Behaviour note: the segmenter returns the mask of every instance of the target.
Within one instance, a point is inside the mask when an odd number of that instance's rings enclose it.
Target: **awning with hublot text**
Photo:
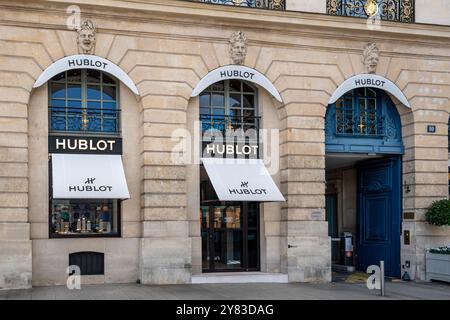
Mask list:
[[[281,202],[286,201],[279,190],[261,159],[237,159],[215,158],[201,158],[204,166],[220,201],[246,201],[269,202]]]
[[[51,158],[52,176],[52,197],[55,199],[126,199],[130,198],[125,176],[121,155],[103,155],[97,154],[93,155],[79,154],[52,154]]]

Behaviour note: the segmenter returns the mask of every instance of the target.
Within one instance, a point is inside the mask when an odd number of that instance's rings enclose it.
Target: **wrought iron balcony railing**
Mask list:
[[[273,10],[286,10],[285,0],[189,0],[191,1],[207,3],[216,4],[236,6],[256,8],[270,9]]]
[[[120,113],[120,109],[106,109],[67,107],[49,107],[49,114],[50,131],[55,132],[75,132],[84,133],[88,132],[97,133],[115,134],[119,133]]]
[[[414,0],[327,0],[327,14],[341,16],[350,16],[355,17],[381,19],[379,20],[394,21],[408,23],[414,23]]]
[[[240,116],[208,115],[203,115],[201,114],[199,118],[201,122],[201,127],[203,140],[209,140],[214,136],[214,140],[221,137],[225,139],[232,137],[241,140],[243,139],[258,140],[259,138],[260,117],[248,116]],[[216,136],[220,134],[220,137]]]

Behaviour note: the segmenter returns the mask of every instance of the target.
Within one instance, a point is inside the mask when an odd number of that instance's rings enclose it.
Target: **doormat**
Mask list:
[[[344,280],[344,282],[349,283],[365,283],[367,280],[369,276],[368,274],[360,272],[355,272],[355,273],[347,275]]]

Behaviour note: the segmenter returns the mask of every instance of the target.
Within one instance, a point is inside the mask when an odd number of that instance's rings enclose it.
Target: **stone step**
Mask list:
[[[200,275],[192,275],[192,284],[224,283],[288,283],[288,274],[274,273],[250,272],[223,272],[221,273],[204,273]]]

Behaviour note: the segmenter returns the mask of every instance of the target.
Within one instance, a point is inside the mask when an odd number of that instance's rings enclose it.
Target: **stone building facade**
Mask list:
[[[450,243],[450,228],[429,226],[424,217],[426,209],[434,200],[448,197],[448,130],[450,86],[450,29],[439,20],[433,25],[422,9],[416,6],[416,15],[428,24],[382,21],[380,29],[367,28],[366,19],[326,15],[326,5],[316,6],[321,1],[309,1],[311,10],[291,0],[286,6],[294,11],[263,10],[176,0],[132,1],[60,1],[0,1],[0,288],[26,288],[31,286],[65,284],[70,254],[78,252],[99,252],[104,254],[104,274],[83,276],[83,283],[103,283],[140,282],[146,284],[191,283],[196,276],[202,275],[202,238],[201,234],[199,164],[173,162],[182,139],[174,139],[174,131],[182,129],[195,136],[195,122],[199,117],[199,97],[191,95],[201,80],[212,71],[230,64],[229,39],[235,31],[242,31],[247,39],[245,59],[241,65],[257,71],[269,80],[281,97],[281,102],[261,85],[256,84],[261,128],[279,130],[279,141],[267,142],[269,147],[279,146],[279,170],[270,174],[287,201],[261,203],[259,209],[258,272],[283,275],[288,282],[331,282],[332,245],[326,213],[326,197],[328,186],[337,190],[340,219],[356,220],[357,174],[354,161],[327,168],[326,115],[332,96],[345,81],[359,75],[372,74],[391,81],[395,89],[387,93],[394,103],[401,122],[402,159],[401,163],[399,257],[402,273],[406,270],[413,279],[425,279],[425,249]],[[49,225],[51,172],[49,168],[49,83],[35,88],[36,81],[54,62],[79,53],[78,32],[66,28],[72,12],[66,10],[71,4],[81,7],[81,21],[90,20],[95,24],[95,52],[85,52],[107,60],[120,68],[137,88],[137,95],[123,81],[119,82],[123,164],[130,197],[121,203],[120,236],[91,238],[51,238]],[[376,43],[376,71],[367,70],[363,60],[364,51],[368,43]],[[339,230],[357,232],[357,224],[343,221]],[[410,231],[409,245],[404,242],[404,230]],[[428,125],[435,126],[435,132],[428,132]]]

